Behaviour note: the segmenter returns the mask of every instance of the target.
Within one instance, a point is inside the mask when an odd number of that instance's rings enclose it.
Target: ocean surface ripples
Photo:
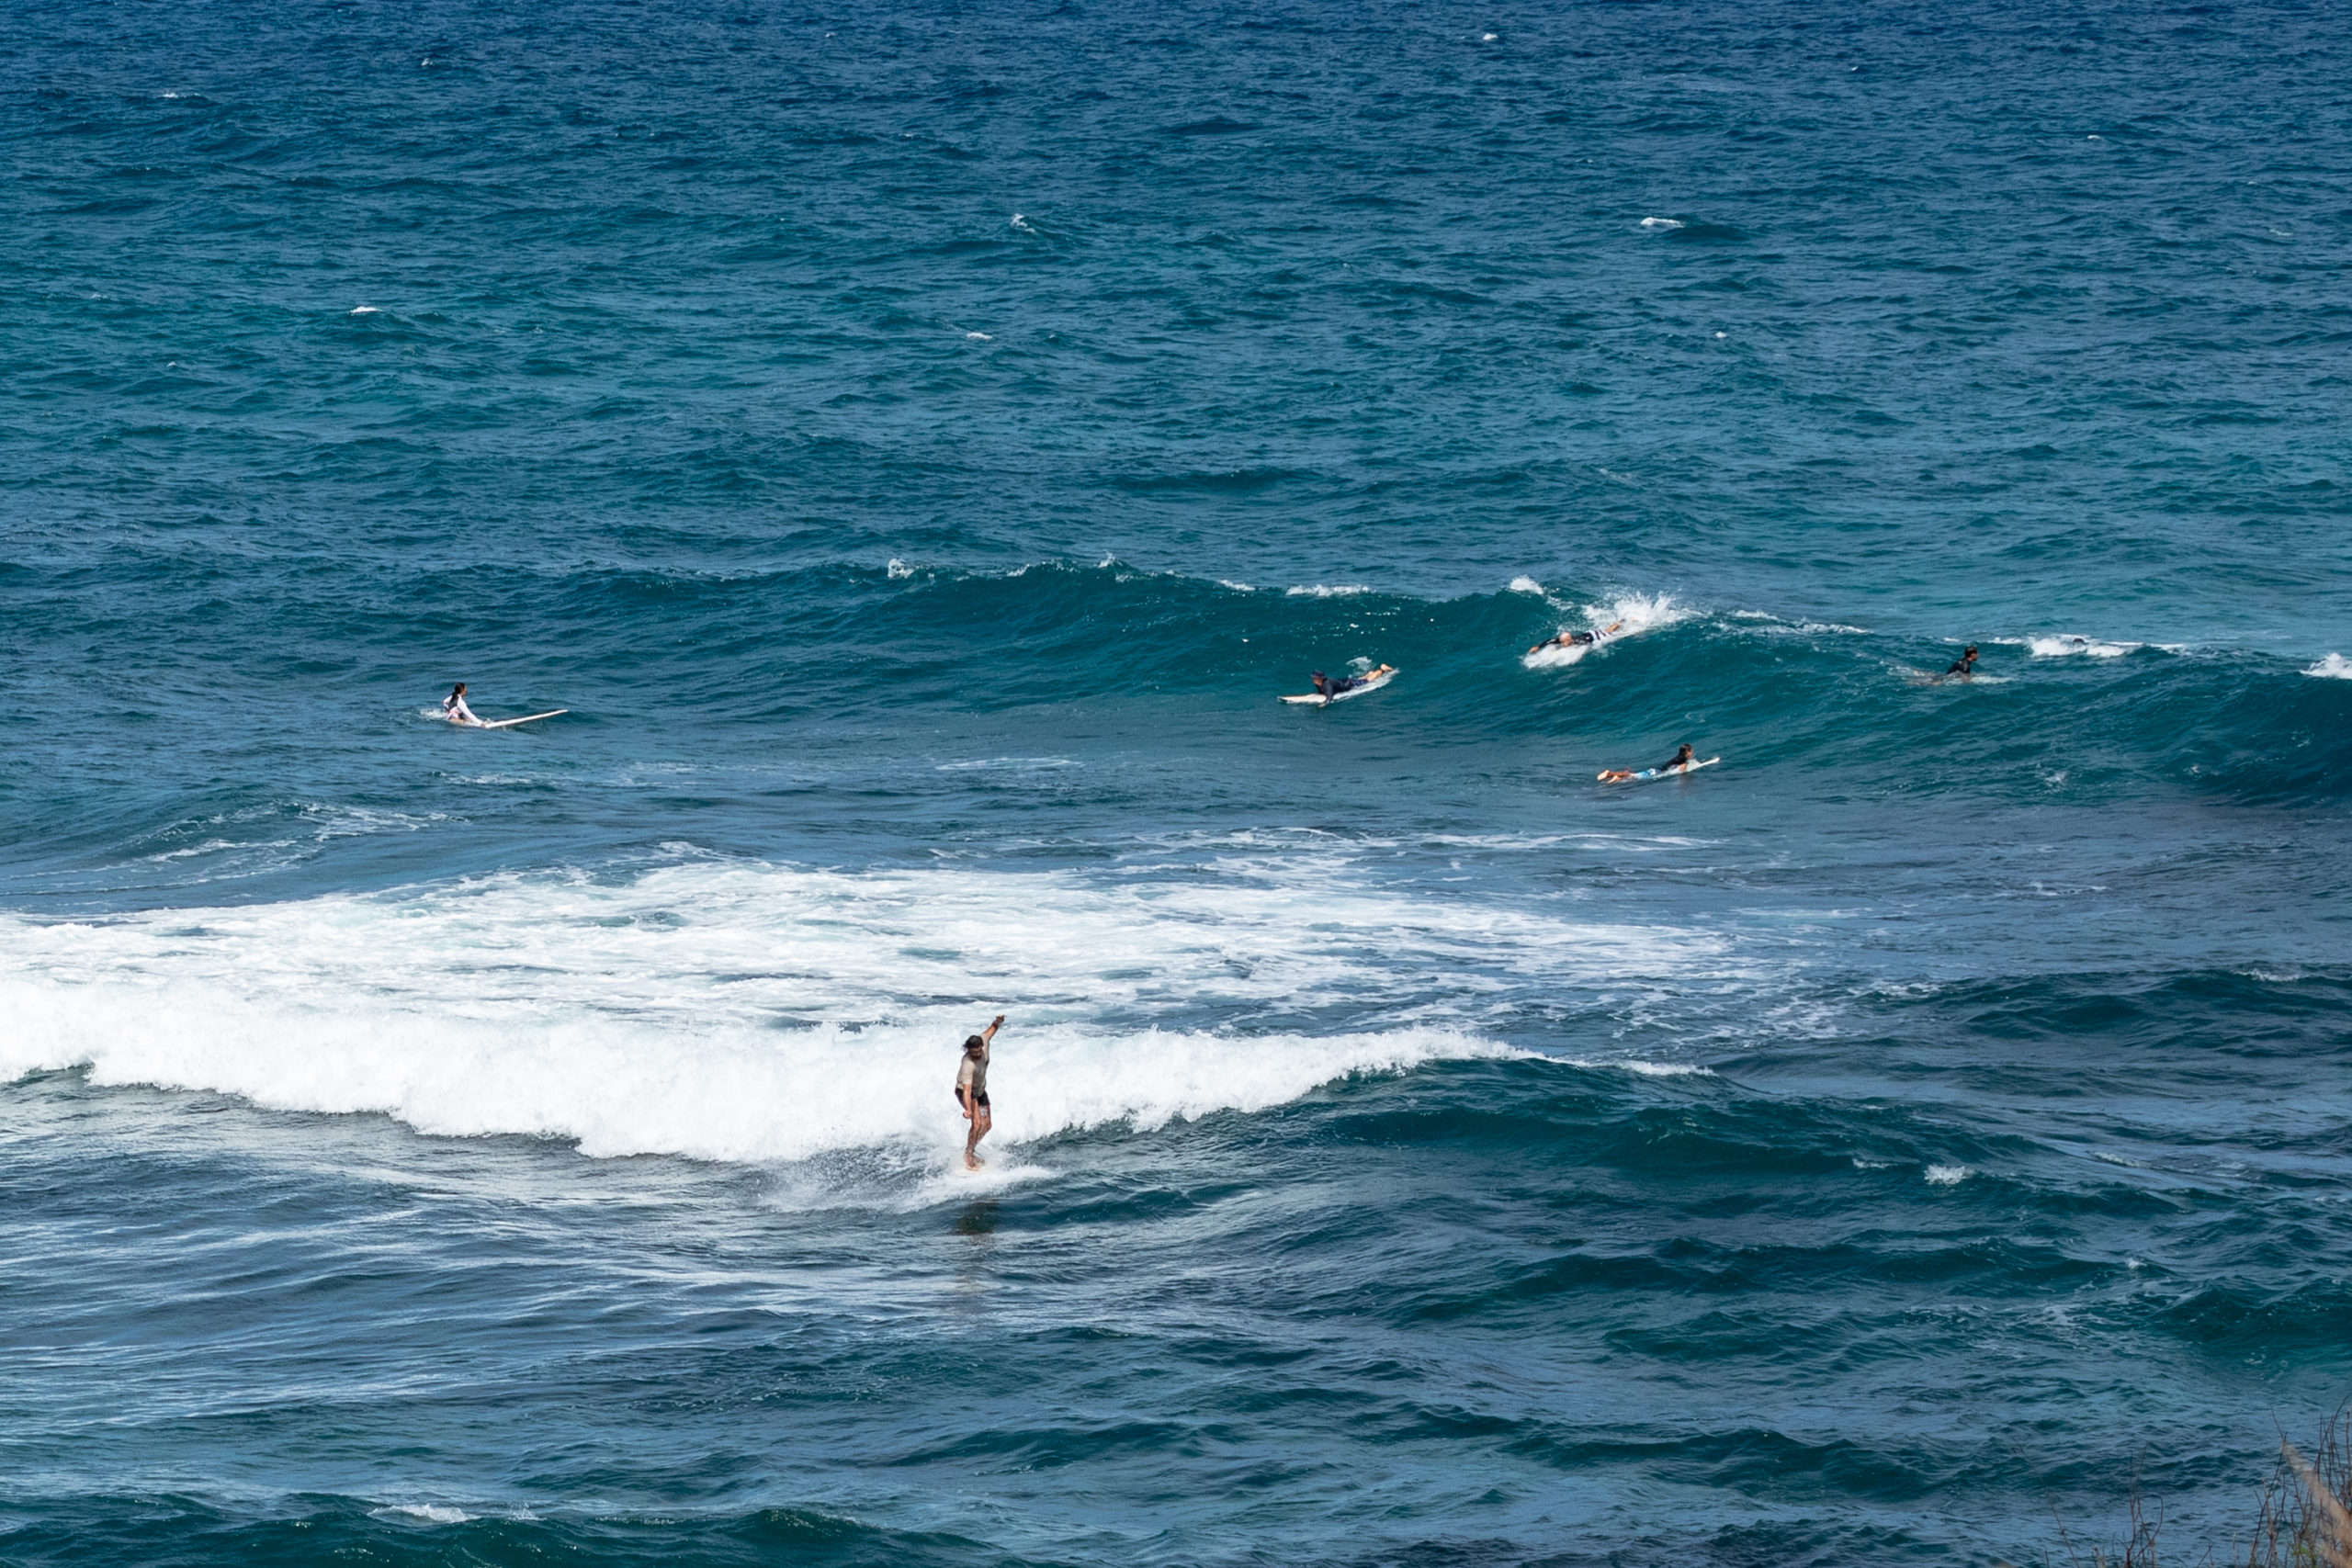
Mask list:
[[[11,13],[15,82],[0,100],[0,682],[16,720],[0,781],[0,1562],[64,1563],[1615,1564],[2024,1562],[2121,1536],[2135,1484],[2199,1551],[2246,1529],[2280,1429],[2301,1438],[2352,1389],[2347,525],[2346,34],[2321,6],[2077,7],[967,6],[854,15],[675,4],[119,6],[34,0]],[[959,1172],[954,1042],[1002,1010],[989,1169]],[[1395,683],[1325,711],[1272,700],[1384,660]],[[1719,768],[1643,788],[1596,784],[1690,741]],[[453,680],[485,715],[568,714],[496,734],[438,722]]]

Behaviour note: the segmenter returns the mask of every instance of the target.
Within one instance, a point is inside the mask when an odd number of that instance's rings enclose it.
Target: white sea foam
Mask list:
[[[1791,623],[1762,611],[1733,611],[1727,618],[1754,625],[1742,628],[1757,635],[1781,636],[1871,635],[1869,629],[1852,625],[1806,620]]]
[[[1588,1069],[1609,1069],[1627,1072],[1645,1077],[1669,1077],[1702,1076],[1713,1077],[1712,1069],[1701,1066],[1675,1063],[1661,1063],[1637,1059],[1595,1059],[1567,1058],[1567,1065]]]
[[[900,558],[893,557],[888,561],[886,570],[888,579],[893,581],[905,580],[914,575],[914,570]]]
[[[1968,1179],[1973,1173],[1970,1168],[1962,1165],[1950,1165],[1936,1164],[1926,1167],[1925,1178],[1932,1185],[1955,1185]]]
[[[362,304],[354,308],[349,313],[355,315],[362,315],[375,313],[379,313],[379,308],[366,304]]]
[[[2348,661],[2339,652],[2331,652],[2319,661],[2302,671],[2307,676],[2324,678],[2352,679],[2352,661]]]
[[[1693,612],[1677,604],[1671,595],[1625,594],[1607,603],[1587,605],[1582,612],[1586,626],[1576,629],[1603,629],[1616,624],[1622,628],[1605,643],[1542,647],[1521,658],[1523,666],[1530,669],[1559,668],[1574,665],[1596,650],[1604,650],[1623,638],[1690,618]]]
[[[1507,587],[1507,592],[1539,596],[1544,595],[1545,591],[1543,584],[1525,575],[1521,575],[1513,578]]]
[[[370,1517],[390,1520],[404,1520],[439,1525],[466,1522],[474,1517],[457,1507],[434,1505],[391,1505],[371,1511]]]
[[[614,881],[576,874],[508,875],[374,896],[141,913],[87,924],[0,919],[0,1082],[39,1070],[84,1067],[95,1083],[216,1090],[289,1111],[386,1113],[432,1135],[527,1134],[572,1139],[592,1156],[667,1152],[716,1160],[790,1161],[854,1149],[897,1147],[921,1168],[944,1168],[961,1129],[948,1089],[956,1041],[995,1010],[1015,1014],[993,1068],[1001,1142],[1013,1145],[1068,1130],[1267,1109],[1351,1075],[1404,1072],[1431,1061],[1510,1054],[1475,1032],[1493,997],[1532,982],[1637,988],[1736,971],[1721,938],[1668,928],[1577,921],[1521,906],[1492,907],[1353,881],[1343,858],[1282,853],[1227,856],[1183,878],[942,868],[853,874],[705,858]],[[1327,1008],[1347,1021],[1329,1034],[1200,1027],[1202,1016],[1308,1018]],[[1451,999],[1432,1000],[1424,976],[1445,973]]]
[[[2024,640],[2032,656],[2042,658],[2078,656],[2103,659],[2119,658],[2143,646],[2139,643],[2109,641],[2078,636],[2039,637]]]
[[[1035,233],[1035,229],[1026,221],[1023,214],[1016,212],[1010,217],[1009,227],[1023,232]]]
[[[1235,581],[1217,579],[1218,585],[1235,592],[1247,593],[1256,592],[1254,585]]]
[[[1642,219],[1638,226],[1645,231],[1664,231],[1680,229],[1686,225],[1680,220],[1661,217],[1652,216]]]
[[[1309,596],[1322,598],[1351,596],[1374,592],[1370,585],[1359,584],[1347,584],[1332,585],[1316,584],[1311,586],[1293,585],[1286,590],[1287,596]]]
[[[965,335],[967,340],[985,342],[994,341],[989,334],[977,331],[967,331]]]

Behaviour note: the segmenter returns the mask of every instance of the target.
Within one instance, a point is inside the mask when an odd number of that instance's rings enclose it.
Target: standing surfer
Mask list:
[[[467,683],[460,682],[456,683],[451,694],[441,704],[446,717],[454,724],[480,726],[482,722],[471,711],[465,701]]]
[[[989,1099],[987,1089],[987,1076],[992,1038],[1006,1019],[999,1014],[982,1033],[967,1036],[956,1078],[955,1093],[964,1116],[971,1123],[964,1156],[967,1169],[978,1170],[983,1166],[976,1152],[978,1144],[992,1127]]]

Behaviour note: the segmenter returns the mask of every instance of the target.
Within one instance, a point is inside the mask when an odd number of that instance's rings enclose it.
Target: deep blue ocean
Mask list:
[[[744,0],[19,0],[0,25],[0,1563],[52,1565],[1763,1565],[2039,1562],[2122,1540],[2135,1490],[2185,1561],[2245,1534],[2280,1436],[2309,1438],[2352,1385],[2352,26],[2339,5],[985,0],[846,10]],[[1000,1010],[987,1170],[958,1169],[957,1044]],[[1384,661],[1394,683],[1325,709],[1274,699]],[[571,711],[502,732],[452,728],[435,706],[458,680],[484,717]],[[1683,780],[1602,786],[1689,743],[1721,764]],[[1539,638],[1616,625],[1601,645],[1530,654]]]

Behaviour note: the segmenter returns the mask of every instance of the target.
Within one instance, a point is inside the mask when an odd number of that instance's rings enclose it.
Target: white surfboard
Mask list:
[[[1332,696],[1312,694],[1295,695],[1286,694],[1279,699],[1286,704],[1325,705],[1333,702],[1343,701],[1383,688],[1393,680],[1398,671],[1392,669],[1367,681],[1363,683]]]
[[[1702,761],[1697,761],[1681,767],[1664,769],[1653,768],[1634,773],[1629,777],[1612,779],[1607,771],[1596,776],[1601,783],[1628,784],[1651,782],[1670,777],[1682,777],[1700,769],[1720,763],[1722,759],[1718,756]]]
[[[475,727],[491,729],[513,727],[566,714],[570,710],[551,710],[543,713],[493,721],[480,721]]]

